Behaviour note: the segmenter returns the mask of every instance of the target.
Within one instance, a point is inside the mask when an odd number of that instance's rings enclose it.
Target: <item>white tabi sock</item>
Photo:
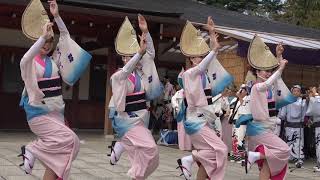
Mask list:
[[[186,156],[181,159],[182,165],[182,166],[186,168],[188,170],[183,169],[183,172],[185,176],[187,179],[191,179],[192,174],[191,173],[192,164],[195,162],[192,155],[188,155],[190,156]]]
[[[24,163],[24,167],[25,171],[29,174],[31,174],[32,169],[34,165],[35,159],[35,158],[31,152],[29,150],[25,149],[25,152],[24,157],[25,155]]]
[[[249,151],[248,156],[248,161],[249,161],[251,165],[257,161],[258,160],[260,160],[260,152],[257,152]]]
[[[114,149],[114,152],[113,150],[111,154],[111,158],[110,160],[112,164],[116,164],[119,160],[121,156],[121,155],[125,150],[125,149],[122,144],[121,142],[116,142],[113,149]]]

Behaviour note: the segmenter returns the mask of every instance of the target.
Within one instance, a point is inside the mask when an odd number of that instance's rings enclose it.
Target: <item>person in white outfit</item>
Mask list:
[[[292,161],[303,160],[304,158],[304,154],[303,150],[304,144],[304,130],[303,132],[304,124],[304,120],[307,108],[307,105],[306,100],[301,97],[301,86],[297,85],[296,85],[291,88],[291,90],[292,94],[298,98],[297,101],[282,108],[278,116],[283,120],[286,121],[285,132],[286,139],[287,143],[291,150],[290,153],[290,159],[288,159]]]

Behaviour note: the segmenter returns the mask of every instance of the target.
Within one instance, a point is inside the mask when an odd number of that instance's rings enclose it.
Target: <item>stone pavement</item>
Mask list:
[[[125,175],[130,166],[127,155],[123,154],[117,166],[110,166],[107,154],[106,146],[109,145],[113,138],[112,136],[104,136],[102,131],[78,131],[77,134],[79,135],[81,142],[81,148],[77,158],[73,163],[70,180],[98,180],[102,179],[111,180],[115,180],[130,179]],[[17,157],[21,145],[25,144],[35,138],[31,132],[23,132],[19,131],[15,132],[11,131],[0,131],[0,180],[31,180],[42,179],[44,172],[44,168],[37,160],[31,176],[27,175],[19,168],[19,164],[23,161]],[[180,151],[174,147],[159,146],[160,156],[160,164],[157,170],[147,179],[154,180],[183,180],[183,178],[179,176],[180,172],[176,168],[176,159],[190,153]],[[244,172],[244,169],[238,164],[229,162],[225,178],[227,180],[254,180],[258,179],[258,172],[256,167],[253,168],[247,176]],[[306,170],[299,169],[291,173],[288,174],[287,179],[294,180],[302,179],[307,180],[320,180],[320,173],[317,174]],[[193,177],[195,178],[197,168],[194,164],[193,171]],[[310,168],[313,166],[312,162],[309,162],[305,165]]]

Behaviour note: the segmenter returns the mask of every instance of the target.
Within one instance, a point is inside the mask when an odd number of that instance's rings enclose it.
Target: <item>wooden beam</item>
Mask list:
[[[98,34],[104,34],[105,36],[109,36],[106,34],[108,34],[107,27],[106,25],[94,25],[93,27],[89,27],[89,25],[87,24],[77,24],[71,25],[71,20],[67,20],[67,21],[64,19],[65,22],[69,32],[72,35],[78,36],[93,37],[97,37]],[[0,16],[0,27],[5,28],[13,29],[17,29],[21,30],[21,18],[19,17],[13,18],[5,16]],[[54,29],[55,33],[59,34],[59,32],[56,26],[54,26]],[[118,27],[115,25],[110,25],[112,29],[117,29],[114,27]]]
[[[167,61],[155,61],[156,66],[157,68],[162,67],[163,67],[173,70],[181,70],[181,68],[185,66],[185,62],[180,63],[174,62],[174,63]]]
[[[27,52],[28,49],[26,48],[15,47],[5,46],[0,45],[0,53],[8,52],[12,52],[21,53],[21,54]]]
[[[174,38],[174,37],[178,39],[180,38],[184,25],[185,24],[177,24],[175,25],[171,24],[168,24],[164,25],[162,34],[161,34],[164,38],[168,37],[166,38]]]
[[[95,19],[100,17],[103,19],[107,20],[107,18],[116,20],[120,20],[122,22],[125,17],[127,16],[131,19],[137,19],[137,13],[130,13],[111,10],[107,10],[92,8],[88,8],[71,5],[67,5],[59,4],[59,8],[61,16],[64,16],[64,13],[67,12],[74,15],[72,16],[75,18],[79,15],[83,15],[88,17],[82,17],[86,19],[92,16]],[[13,0],[9,1],[0,3],[0,12],[14,12],[18,10],[22,13],[28,2],[26,1]],[[182,20],[177,17],[170,17],[151,15],[144,15],[147,21],[150,22],[160,23],[171,24],[179,24],[183,25],[185,22],[185,20]],[[43,4],[46,9],[48,9],[48,3],[44,2]]]
[[[106,10],[95,9],[89,8],[78,7],[66,5],[59,5],[59,9],[61,6],[61,10],[71,12],[77,13],[90,14],[96,16],[102,16],[106,17],[117,18],[121,19],[121,21],[127,16],[131,19],[137,19],[137,13],[128,13],[116,11]],[[147,21],[149,22],[154,21],[152,22],[162,23],[177,24],[179,23],[184,24],[184,20],[180,20],[179,18],[165,17],[150,15],[144,15]]]
[[[172,48],[176,47],[179,43],[179,41],[174,41],[176,42],[173,42],[164,49],[161,53],[162,56],[164,54]]]
[[[62,5],[59,4],[60,14],[64,21],[71,35],[80,36],[93,37],[102,36],[99,34],[103,34],[103,36],[108,36],[115,37],[118,30],[125,16],[129,16],[133,25],[137,27],[137,15],[128,13],[119,12],[104,10],[86,8]],[[0,3],[0,27],[15,29],[21,29],[21,18],[26,5],[26,1],[14,1],[12,2]],[[148,22],[149,29],[151,34],[159,33],[159,25],[160,23],[164,24],[164,30],[162,36],[165,37],[180,37],[180,32],[182,29],[184,21],[176,18],[160,17],[147,15],[146,18]],[[58,32],[57,28],[55,25],[54,29],[57,34]],[[88,24],[93,23],[91,28]],[[103,41],[104,42],[108,42],[111,40]]]
[[[0,27],[8,28],[13,29],[21,29],[21,19],[19,18],[13,18],[5,16],[0,16]]]

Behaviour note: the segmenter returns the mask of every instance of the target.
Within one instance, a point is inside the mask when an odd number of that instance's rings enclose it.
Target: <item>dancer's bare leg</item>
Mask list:
[[[54,173],[55,172],[50,169],[51,168],[46,168],[43,178],[43,180],[56,180],[58,178],[56,174]]]
[[[270,169],[268,164],[266,160],[265,160],[263,164],[263,166],[260,172],[259,176],[259,180],[269,180],[270,178]]]
[[[201,165],[200,164],[197,174],[197,180],[206,180],[207,178],[208,177],[204,167]]]

